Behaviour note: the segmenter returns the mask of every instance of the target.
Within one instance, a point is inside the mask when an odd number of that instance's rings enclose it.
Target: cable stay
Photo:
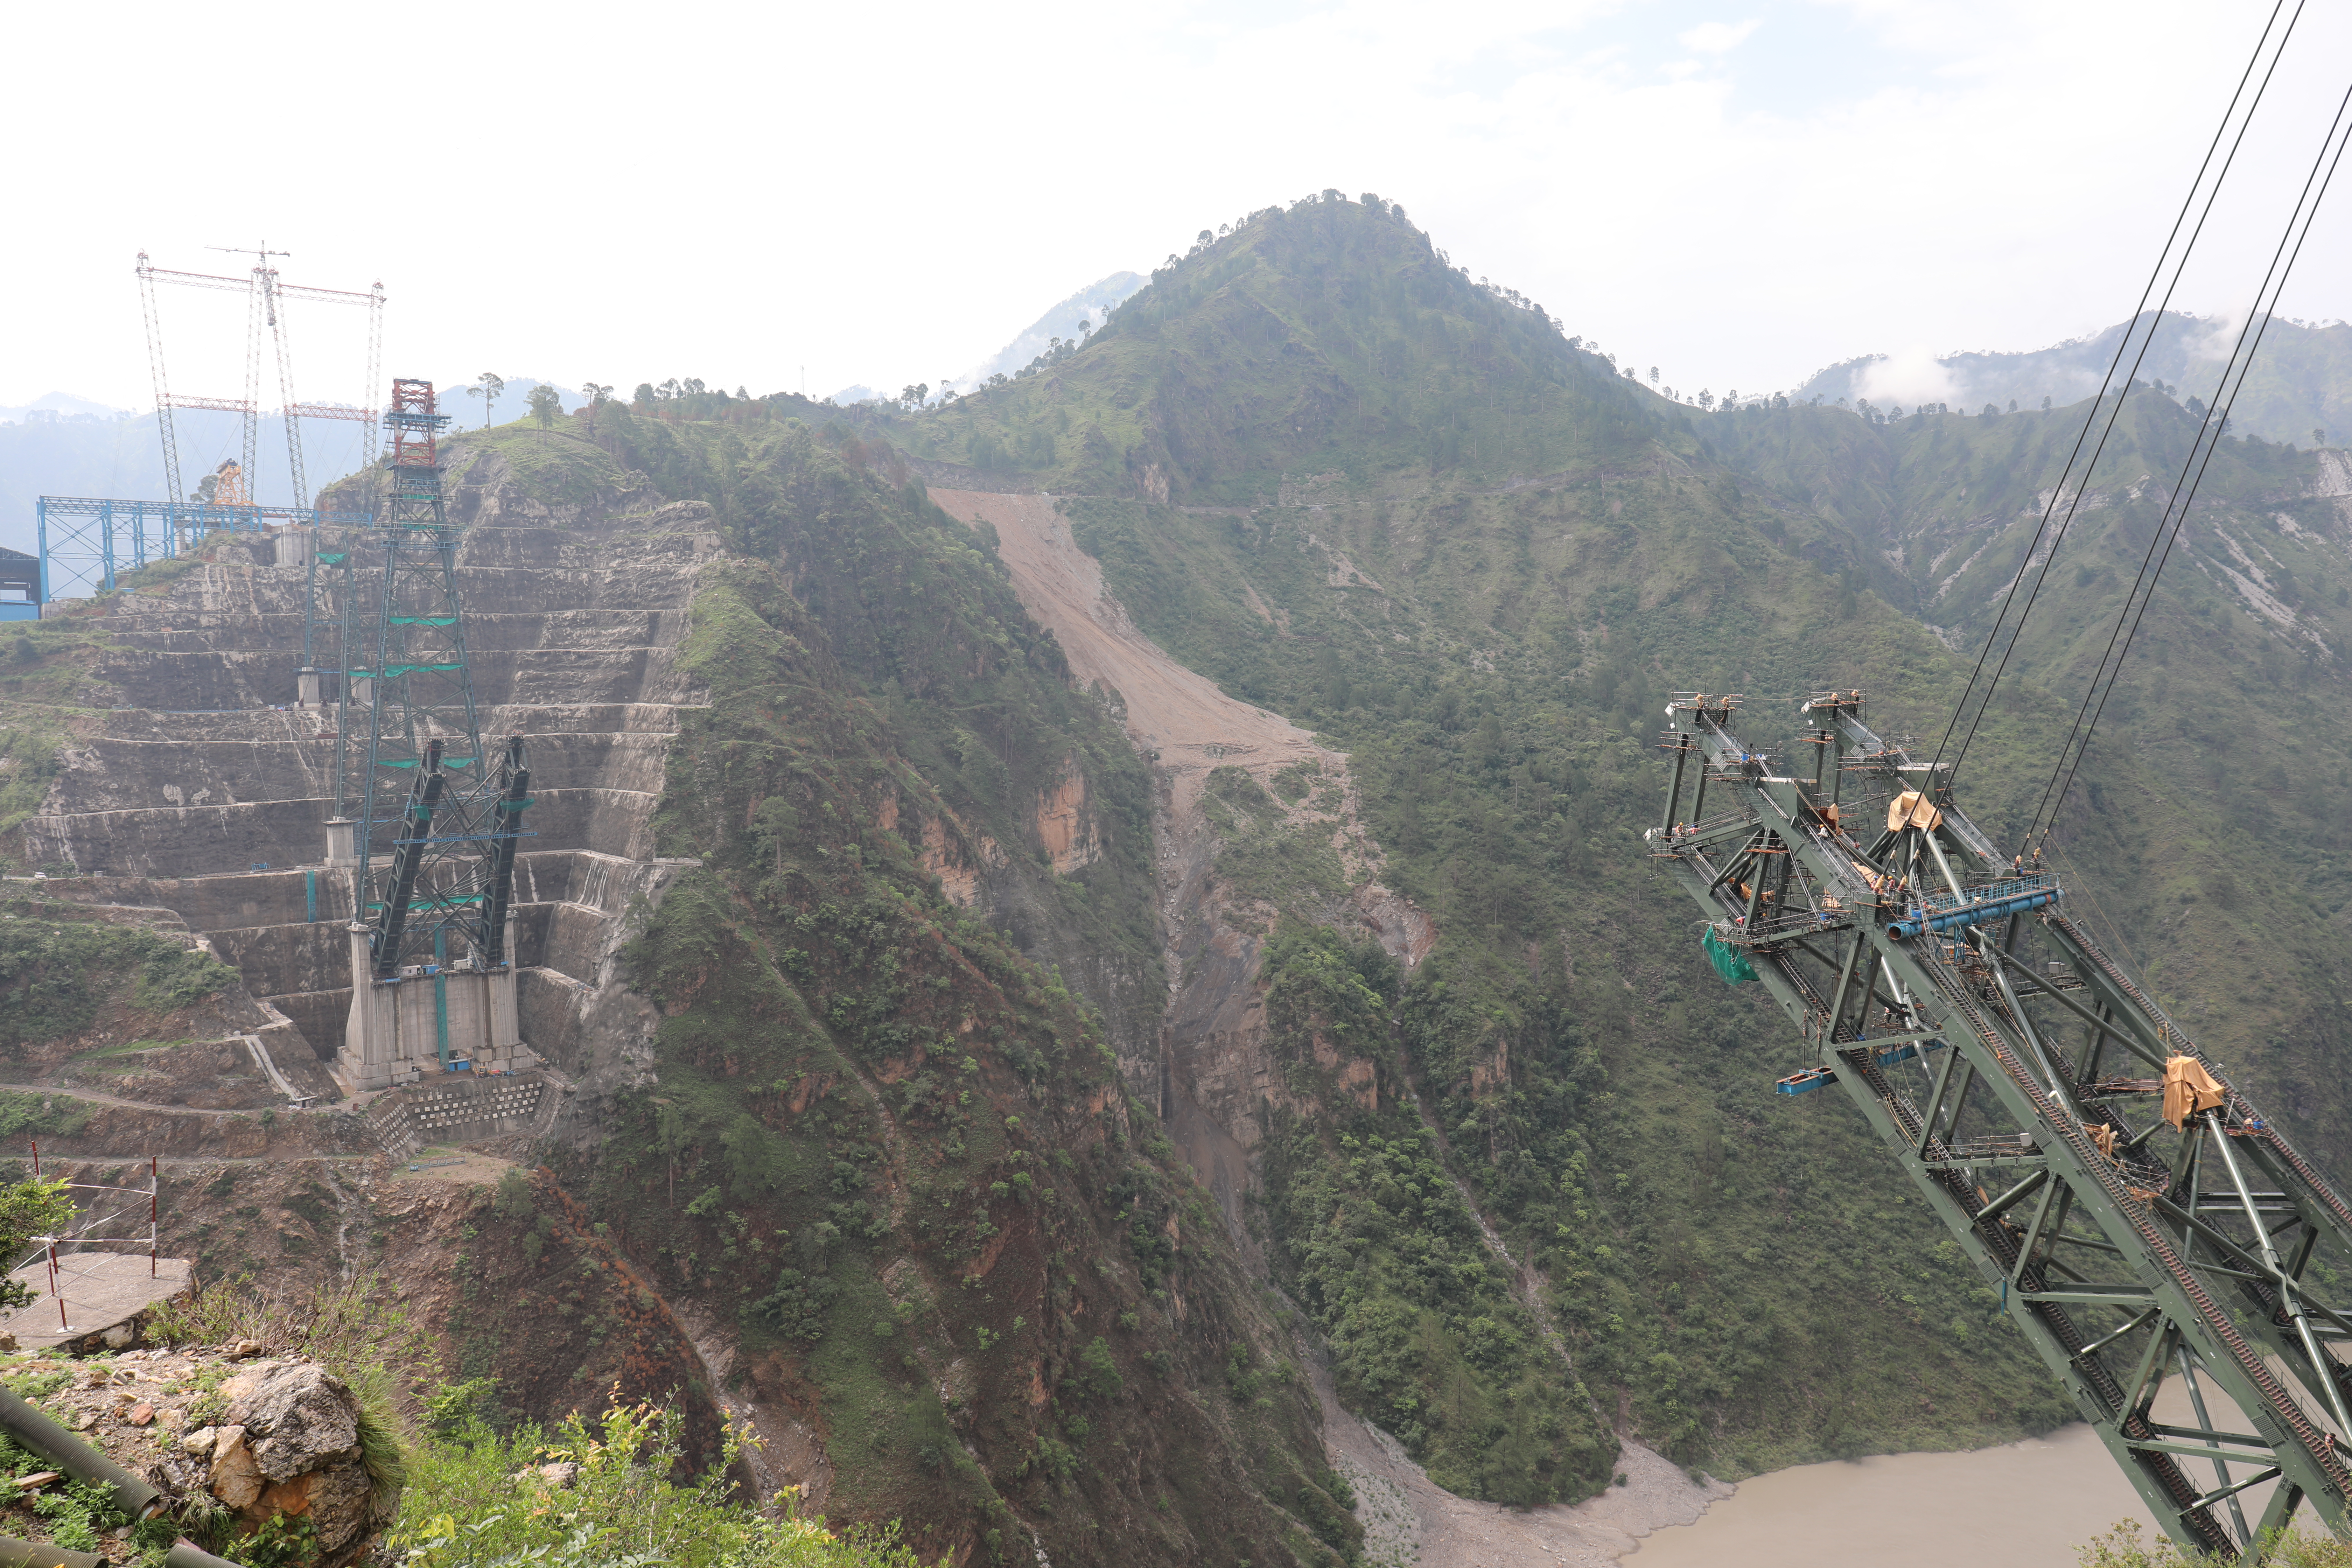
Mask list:
[[[1645,836],[1653,856],[1701,908],[1705,955],[1727,984],[1760,983],[1808,1046],[1813,1062],[1774,1086],[1788,1096],[1838,1087],[1865,1116],[2174,1542],[2227,1562],[2250,1562],[2305,1508],[2332,1533],[2352,1537],[2352,1308],[2333,1283],[2352,1271],[2352,1205],[2074,918],[2043,852],[2352,133],[2349,89],[2318,148],[2016,852],[2004,857],[1954,801],[1954,783],[2068,535],[2145,359],[2303,11],[2278,0],[2256,43],[1933,753],[1923,762],[1867,727],[1861,690],[1821,692],[1800,703],[1799,765],[1783,765],[1734,731],[1743,698],[1685,692],[1669,702],[1660,744],[1674,759],[1664,816]],[[2168,1384],[2185,1394],[2192,1416],[2158,1414]]]
[[[1946,752],[1963,717],[1969,722],[1948,770],[1955,776],[2021,637],[2024,625],[2076,516],[2081,501],[2171,300],[2305,7],[2302,0],[2273,39],[2284,0],[2276,0],[2204,156],[2095,395],[2022,557],[2003,595],[1992,624],[1929,765],[1942,769]],[[2009,620],[2011,605],[2030,574],[2033,584],[2013,624]],[[1986,662],[1997,646],[2002,652],[1980,694],[1977,688]],[[2132,364],[2117,386],[2117,372],[2129,351]],[[2095,428],[2098,434],[2086,462],[2082,454]],[[2162,294],[2152,315],[2147,307],[2161,283]],[[2217,166],[2214,157],[2226,139],[2230,150]]]
[[[2037,857],[2050,836],[2158,585],[2230,418],[2321,205],[2352,139],[2352,88],[2347,88],[2299,195],[2295,208],[2258,289],[2255,303],[2232,346],[2167,503],[2064,742],[2023,841]]]

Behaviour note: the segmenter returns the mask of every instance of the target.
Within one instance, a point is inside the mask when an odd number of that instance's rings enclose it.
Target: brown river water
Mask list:
[[[2138,1521],[2148,1536],[2161,1536],[2147,1509],[2089,1426],[2076,1423],[2040,1438],[1973,1452],[1902,1454],[1795,1468],[1741,1481],[1733,1496],[1714,1502],[1695,1523],[1655,1530],[1623,1560],[1624,1568],[1879,1568],[1897,1563],[1907,1568],[2076,1568],[2081,1545],[2124,1520]],[[2176,1380],[2167,1383],[2156,1404],[2159,1421],[2191,1423],[2186,1394]],[[2245,1431],[2242,1418],[2208,1386],[2209,1412],[2230,1430]],[[2246,1514],[2257,1520],[2271,1489],[2266,1485],[2245,1493]],[[2190,1461],[2195,1479],[2210,1487],[2209,1464]]]

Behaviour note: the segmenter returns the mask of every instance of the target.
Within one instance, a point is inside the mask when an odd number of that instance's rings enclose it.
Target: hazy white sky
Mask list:
[[[289,281],[388,290],[386,374],[506,374],[630,384],[676,375],[757,391],[931,381],[984,356],[1053,300],[1114,269],[1148,269],[1199,229],[1328,186],[1391,196],[1471,271],[1526,290],[1579,332],[1688,388],[1769,390],[1853,353],[2035,347],[2125,315],[2267,8],[2151,0],[1507,0],[1493,4],[1019,5],[340,6],[231,4],[27,6],[14,12],[8,100],[13,243],[1,249],[0,405],[61,389],[137,408],[152,403],[131,266],[143,247],[160,266],[236,271],[205,246],[272,246]],[[2352,5],[2314,0],[2210,257],[2179,303],[2225,311],[2245,297],[2352,60]],[[234,300],[167,292],[174,390],[234,394],[243,357]],[[2352,189],[2338,189],[2285,307],[2310,319],[2352,314]],[[358,320],[312,309],[296,320],[303,397],[359,401]]]

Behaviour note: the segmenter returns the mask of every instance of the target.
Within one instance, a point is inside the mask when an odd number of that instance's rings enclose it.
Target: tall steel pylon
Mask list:
[[[383,421],[392,439],[383,500],[371,526],[343,530],[343,551],[318,557],[341,574],[342,674],[336,785],[343,814],[352,822],[359,920],[370,927],[371,964],[376,979],[391,978],[411,964],[437,963],[496,970],[509,963],[505,933],[514,852],[530,792],[521,737],[510,737],[490,755],[483,746],[471,679],[454,561],[460,531],[446,520],[436,436],[450,417],[438,412],[430,382],[396,379]]]
[[[239,476],[246,488],[246,506],[257,502],[262,343],[265,329],[273,342],[280,393],[279,410],[286,423],[293,508],[310,504],[299,432],[304,417],[359,421],[364,431],[360,459],[362,468],[374,461],[377,413],[373,406],[301,403],[295,391],[287,303],[297,300],[364,307],[369,311],[363,398],[373,398],[380,373],[383,287],[379,280],[365,293],[284,283],[269,258],[289,254],[262,247],[236,253],[253,255],[257,263],[244,279],[158,268],[141,251],[137,267],[170,501],[188,500],[182,489],[174,410],[199,409],[235,413],[241,416]],[[247,296],[246,378],[242,397],[189,396],[170,392],[156,289],[159,283],[244,293]]]
[[[1650,850],[1708,916],[1703,941],[1725,979],[1759,979],[1816,1058],[1780,1083],[1783,1094],[1841,1088],[1927,1200],[2168,1533],[2197,1551],[2249,1558],[2305,1504],[2336,1535],[2352,1534],[2352,1370],[2336,1353],[2352,1344],[2352,1304],[2328,1300],[2324,1282],[2352,1261],[2352,1210],[2283,1133],[2063,910],[2057,878],[2006,864],[1951,799],[1940,772],[1868,730],[1859,691],[1811,699],[1796,744],[1814,760],[1784,772],[1733,732],[1738,699],[1685,694],[1667,708],[1675,779]],[[2177,1377],[2188,1415],[2157,1413],[2158,1393]],[[2247,1494],[2268,1485],[2267,1504],[2249,1519]]]

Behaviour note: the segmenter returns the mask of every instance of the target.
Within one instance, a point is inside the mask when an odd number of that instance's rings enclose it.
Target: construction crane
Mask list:
[[[184,408],[234,413],[242,416],[239,471],[247,500],[235,504],[251,507],[253,477],[257,474],[263,335],[266,331],[273,345],[289,452],[293,509],[306,509],[310,503],[299,426],[303,418],[357,421],[363,430],[361,467],[373,460],[377,413],[372,406],[299,402],[295,387],[289,330],[283,306],[295,300],[364,307],[368,311],[364,398],[373,399],[380,371],[383,286],[379,280],[365,293],[285,283],[271,258],[290,254],[264,247],[251,248],[209,247],[253,257],[256,264],[241,278],[159,268],[141,251],[137,267],[170,501],[183,500],[174,412]],[[245,293],[248,298],[245,386],[243,397],[175,395],[170,391],[156,288],[160,283]]]
[[[1725,980],[1761,982],[1816,1059],[1776,1086],[1785,1095],[1837,1088],[1859,1110],[1937,1213],[2168,1533],[2184,1546],[2233,1559],[2254,1552],[2305,1503],[2338,1536],[2352,1532],[2352,1372],[2335,1352],[2352,1344],[2352,1303],[2331,1302],[2319,1282],[2352,1259],[2352,1209],[2217,1064],[2065,913],[2065,890],[2053,874],[2004,861],[1950,797],[1949,765],[1921,762],[1868,729],[1860,690],[1806,700],[1791,752],[1811,762],[1787,770],[1734,731],[1739,698],[1684,693],[1666,708],[1674,780],[1649,847],[1706,915],[1701,944]],[[2159,1419],[2157,1394],[2177,1377],[2193,1415]],[[2247,1495],[2268,1484],[2267,1502],[2249,1519]]]

